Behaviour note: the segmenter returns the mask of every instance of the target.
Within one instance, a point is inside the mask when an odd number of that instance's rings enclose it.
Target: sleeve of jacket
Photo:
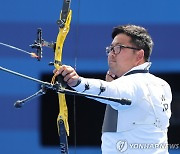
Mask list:
[[[100,99],[98,99],[92,98],[102,103],[108,104],[112,106],[115,109],[125,109],[130,107],[134,105],[136,101],[135,101],[137,97],[137,87],[134,81],[127,77],[122,77],[115,80],[111,82],[107,82],[102,80],[96,79],[92,79],[80,77],[81,82],[80,83],[78,86],[72,88],[79,92],[83,92],[84,93],[98,95],[107,97],[120,98],[130,99],[132,102],[132,104],[130,105],[122,105],[119,103],[111,101]]]

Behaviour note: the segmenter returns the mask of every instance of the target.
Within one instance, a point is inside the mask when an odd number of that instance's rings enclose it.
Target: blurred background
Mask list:
[[[112,42],[111,36],[112,28],[121,24],[137,24],[147,28],[153,39],[155,44],[151,59],[152,64],[151,71],[154,74],[164,79],[171,85],[173,94],[171,126],[168,135],[170,144],[180,144],[180,87],[180,48],[179,43],[180,39],[180,0],[175,0],[171,1],[167,0],[153,0],[149,1],[139,0],[72,0],[71,4],[71,8],[73,12],[71,28],[64,45],[63,62],[76,68],[80,75],[104,79],[105,74],[107,70],[107,59],[104,48]],[[10,154],[14,153],[23,154],[56,154],[60,153],[58,136],[56,125],[56,119],[58,112],[58,104],[57,95],[52,91],[48,91],[46,95],[36,98],[24,105],[22,109],[18,109],[14,108],[14,104],[17,100],[26,98],[40,89],[40,85],[31,81],[0,71],[0,153],[5,154]],[[37,28],[42,28],[43,35],[43,39],[47,41],[56,41],[56,37],[58,32],[58,27],[55,22],[59,17],[60,10],[63,2],[62,0],[30,0],[1,0],[0,11],[0,42],[10,44],[28,51],[33,51],[29,45],[33,43],[36,38]],[[70,135],[69,140],[70,153],[87,154],[101,154],[100,146],[101,128],[104,113],[105,105],[99,103],[82,97],[77,97],[67,96],[67,101],[69,112]],[[47,64],[53,60],[54,56],[51,49],[44,48],[42,61],[38,61],[21,52],[6,47],[0,46],[0,66],[31,76],[46,81],[50,81],[52,76],[53,67]],[[170,149],[170,154],[175,154],[180,152],[178,149]],[[73,129],[76,128],[76,133]]]

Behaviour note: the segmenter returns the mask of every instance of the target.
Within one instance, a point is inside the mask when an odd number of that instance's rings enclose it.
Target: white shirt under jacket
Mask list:
[[[98,95],[100,92],[100,88],[101,86],[105,87],[105,91],[100,94],[102,96],[118,98],[126,98],[132,101],[131,105],[121,105],[120,103],[104,100],[97,99],[103,103],[108,104],[114,109],[118,111],[117,122],[117,127],[115,132],[102,132],[102,143],[101,148],[103,154],[164,154],[168,154],[167,129],[169,125],[169,121],[171,114],[170,103],[171,105],[172,97],[171,90],[169,84],[165,81],[149,73],[136,73],[125,76],[123,76],[111,82],[107,82],[102,80],[97,79],[93,79],[81,78],[81,83],[77,86],[73,88],[80,92]],[[148,70],[151,64],[147,62],[143,64],[133,68],[129,72],[133,70]],[[90,84],[89,85],[89,90],[84,91],[86,83]]]

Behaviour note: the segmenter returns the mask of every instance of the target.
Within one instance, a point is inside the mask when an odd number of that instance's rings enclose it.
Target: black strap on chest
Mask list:
[[[106,108],[104,120],[102,130],[102,132],[116,132],[117,130],[117,123],[118,115],[118,111],[114,109],[109,105],[107,105]],[[146,70],[133,70],[129,72],[124,75],[125,76],[137,73],[147,73],[150,71]]]

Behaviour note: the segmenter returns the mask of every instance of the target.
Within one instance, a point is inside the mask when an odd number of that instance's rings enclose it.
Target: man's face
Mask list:
[[[110,71],[114,74],[119,77],[121,76],[132,68],[138,65],[138,50],[128,49],[130,48],[124,48],[122,47],[120,51],[120,53],[116,54],[112,51],[109,53],[108,58],[108,62]],[[113,40],[111,45],[112,47],[118,45],[122,45],[130,47],[135,47],[131,42],[130,44],[131,39],[130,37],[124,34],[118,34]]]

